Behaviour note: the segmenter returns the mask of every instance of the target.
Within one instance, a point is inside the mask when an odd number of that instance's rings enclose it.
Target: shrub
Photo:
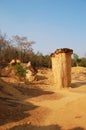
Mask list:
[[[25,70],[21,64],[17,64],[14,66],[16,73],[16,74],[21,80],[21,78],[25,78],[26,74],[26,68]]]
[[[86,58],[81,58],[81,60],[79,64],[81,66],[86,67]]]

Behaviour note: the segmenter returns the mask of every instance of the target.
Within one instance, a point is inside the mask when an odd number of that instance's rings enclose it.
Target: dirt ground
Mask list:
[[[58,90],[56,92],[56,86],[54,85],[52,71],[51,69],[45,69],[43,68],[38,70],[37,79],[37,80],[27,84],[21,83],[12,78],[5,77],[1,79],[0,80],[0,130],[86,130],[86,68],[80,67],[72,68],[72,82],[68,89],[64,89]]]

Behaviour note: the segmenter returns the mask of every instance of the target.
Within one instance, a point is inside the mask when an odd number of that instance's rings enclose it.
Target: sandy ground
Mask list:
[[[49,69],[42,69],[38,71],[37,77],[37,81],[32,82],[34,83],[26,84],[15,82],[10,82],[14,79],[10,78],[10,79],[6,77],[0,80],[0,130],[86,130],[86,68],[78,67],[75,68],[72,68],[72,81],[71,86],[67,89],[62,89],[55,92],[55,87],[53,82],[53,78],[52,71]],[[9,83],[7,82],[10,81]]]

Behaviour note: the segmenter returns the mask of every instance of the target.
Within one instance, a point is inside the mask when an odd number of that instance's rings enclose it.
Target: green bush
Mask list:
[[[86,67],[86,58],[81,58],[79,65],[80,66]]]
[[[25,78],[26,74],[26,68],[25,70],[21,64],[17,64],[14,66],[16,73],[16,75],[20,77],[18,78]]]

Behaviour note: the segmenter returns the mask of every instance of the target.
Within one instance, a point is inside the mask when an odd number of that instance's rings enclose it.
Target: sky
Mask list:
[[[74,50],[72,51],[80,56],[78,57],[84,57],[86,54],[86,0],[0,0],[0,28],[1,32],[6,33],[9,38],[10,38],[15,35],[23,36],[27,36],[29,41],[35,41],[35,44],[31,47],[33,48],[35,53],[39,51],[40,52],[45,55],[53,53],[56,49],[63,48],[69,48]]]

